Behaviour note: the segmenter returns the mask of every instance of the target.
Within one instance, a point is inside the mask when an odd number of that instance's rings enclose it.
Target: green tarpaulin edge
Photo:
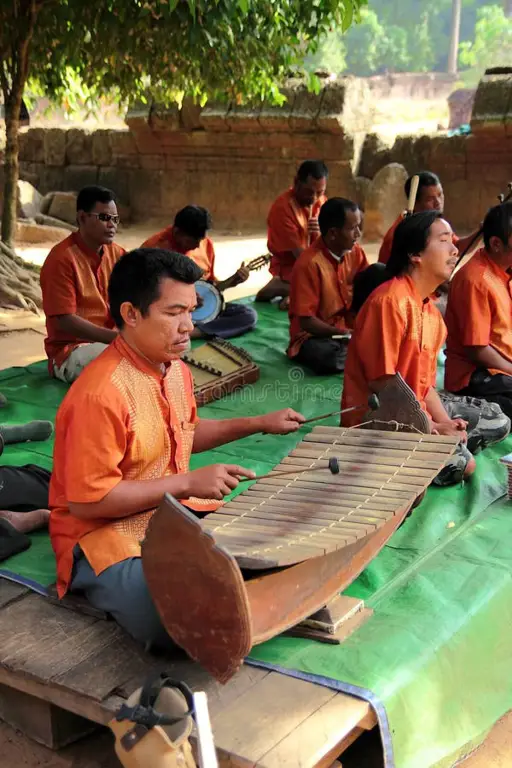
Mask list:
[[[505,473],[497,458],[512,450],[511,439],[477,457],[478,472],[469,484],[449,489],[430,488],[423,502],[346,593],[362,597],[375,611],[373,618],[341,646],[325,646],[309,641],[281,637],[253,649],[250,661],[364,697],[377,709],[389,765],[405,768],[452,764],[477,744],[487,730],[511,707],[512,699],[509,682],[511,613],[510,558],[506,550],[512,507],[503,501]],[[205,419],[257,414],[281,407],[291,406],[310,416],[336,409],[340,400],[341,382],[337,377],[313,377],[286,359],[283,353],[287,342],[287,318],[273,307],[257,307],[261,319],[256,330],[234,343],[246,348],[261,368],[260,382],[199,411]],[[0,420],[9,424],[36,418],[53,418],[67,387],[47,377],[45,362],[0,372],[0,391],[8,397],[9,405],[0,410]],[[268,470],[291,450],[308,428],[292,436],[255,436],[193,458],[193,468],[216,461],[236,461],[261,472]],[[54,581],[55,567],[47,533],[34,534],[31,549],[1,564],[3,568],[45,585]],[[5,464],[37,463],[51,469],[52,441],[7,447],[1,461]],[[324,423],[337,424],[336,417]]]

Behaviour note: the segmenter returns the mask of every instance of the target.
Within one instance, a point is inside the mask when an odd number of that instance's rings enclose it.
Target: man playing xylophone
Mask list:
[[[510,421],[495,404],[463,397],[441,396],[435,391],[437,358],[446,336],[446,330],[441,314],[431,298],[437,287],[450,277],[456,264],[458,251],[453,242],[451,227],[436,210],[411,215],[398,225],[394,237],[391,255],[385,269],[380,272],[381,285],[375,288],[364,302],[357,316],[347,355],[342,402],[343,409],[366,402],[371,392],[379,392],[393,375],[399,373],[411,389],[430,421],[432,431],[444,435],[460,435],[460,441],[456,454],[452,456],[434,482],[439,485],[449,485],[471,475],[476,465],[468,447],[473,448],[505,439],[510,430]],[[343,415],[343,425],[352,427],[361,420],[356,411]]]
[[[207,209],[194,205],[188,205],[175,215],[174,224],[148,238],[143,244],[143,248],[152,247],[161,248],[186,255],[194,261],[203,271],[202,279],[214,283],[220,292],[246,282],[249,276],[249,270],[243,263],[233,275],[222,281],[218,281],[215,276],[215,254],[213,241],[206,235],[212,224],[210,215]],[[257,313],[251,307],[236,303],[229,303],[213,321],[201,325],[201,329],[196,327],[191,335],[192,339],[210,335],[226,339],[239,336],[254,328],[257,322]]]
[[[216,464],[189,471],[189,456],[256,433],[286,434],[297,430],[305,418],[289,408],[262,416],[217,420],[198,418],[191,373],[179,358],[187,350],[192,329],[191,315],[196,303],[195,281],[201,276],[201,269],[188,257],[160,249],[139,249],[126,254],[114,268],[109,285],[110,310],[120,333],[107,350],[91,363],[65,397],[56,417],[54,467],[50,489],[50,534],[57,561],[57,586],[60,597],[68,591],[82,591],[94,606],[109,613],[134,637],[145,644],[170,644],[151,599],[142,569],[140,544],[153,513],[166,492],[172,494],[199,515],[219,508],[222,499],[238,485],[240,478],[254,478],[254,472],[237,465]]]
[[[302,163],[297,172],[293,186],[276,199],[270,209],[267,220],[268,240],[267,247],[272,256],[270,271],[273,276],[269,283],[259,291],[256,297],[256,301],[270,301],[277,297],[285,297],[280,305],[280,309],[287,309],[292,270],[296,260],[302,252],[317,238],[319,233],[318,216],[321,206],[326,199],[325,195],[328,175],[327,166],[320,160],[309,160]]]

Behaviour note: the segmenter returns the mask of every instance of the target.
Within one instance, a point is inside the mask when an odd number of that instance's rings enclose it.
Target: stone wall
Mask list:
[[[352,169],[372,120],[371,101],[367,84],[355,78],[347,78],[339,82],[326,84],[317,95],[310,93],[303,84],[291,82],[285,92],[287,102],[281,107],[240,108],[232,105],[201,108],[185,103],[182,110],[134,109],[127,115],[127,130],[100,130],[90,133],[75,129],[31,129],[21,136],[21,166],[23,178],[32,182],[43,194],[53,190],[76,190],[85,184],[98,183],[112,188],[123,204],[130,207],[133,218],[166,217],[170,219],[179,208],[190,203],[205,205],[212,212],[215,228],[264,228],[269,205],[291,182],[298,164],[306,158],[321,158],[330,166],[330,194],[349,196],[355,195]]]
[[[438,174],[442,181],[445,192],[445,202],[447,216],[456,229],[469,230],[477,226],[489,207],[495,203],[498,194],[506,190],[507,183],[512,180],[512,73],[485,75],[477,89],[471,121],[471,135],[442,136],[398,137],[392,148],[387,147],[373,134],[366,136],[357,172],[359,176],[373,178],[378,171],[389,163],[398,163],[404,166],[409,174],[428,169]]]

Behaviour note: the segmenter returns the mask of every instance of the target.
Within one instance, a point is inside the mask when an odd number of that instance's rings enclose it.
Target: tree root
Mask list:
[[[42,307],[42,298],[38,274],[34,271],[4,243],[0,240],[0,306],[20,308],[39,314],[38,309]]]

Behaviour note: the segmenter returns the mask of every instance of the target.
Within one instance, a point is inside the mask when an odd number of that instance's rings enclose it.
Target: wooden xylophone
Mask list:
[[[200,406],[221,398],[241,387],[258,381],[260,373],[259,368],[244,349],[239,348],[224,340],[216,339],[207,342],[183,356],[182,360],[190,366],[194,380],[194,392],[197,404]]]
[[[170,636],[219,680],[227,681],[235,672],[253,646],[287,630],[314,613],[347,587],[377,554],[456,448],[457,438],[411,432],[394,432],[336,427],[315,427],[277,467],[215,512],[200,520],[176,500],[168,495],[151,520],[142,550],[144,572],[157,609]],[[339,474],[329,472],[329,459],[338,458]]]

